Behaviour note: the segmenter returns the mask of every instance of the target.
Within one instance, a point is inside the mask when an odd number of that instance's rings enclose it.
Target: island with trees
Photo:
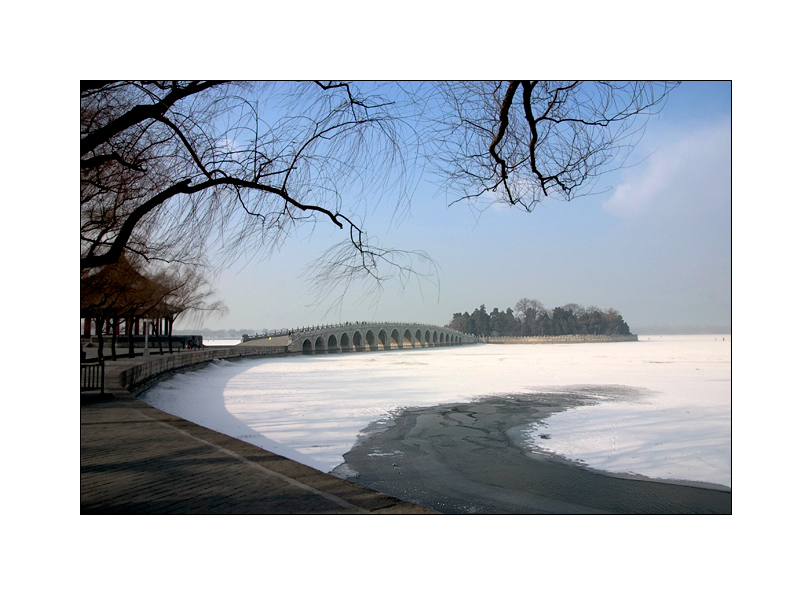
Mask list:
[[[515,304],[515,309],[507,308],[504,312],[495,307],[489,314],[484,304],[472,312],[454,313],[449,328],[483,338],[589,336],[615,337],[619,340],[631,340],[635,337],[619,312],[611,308],[603,310],[593,306],[585,308],[577,304],[570,303],[563,306],[548,309],[536,299],[523,298]]]

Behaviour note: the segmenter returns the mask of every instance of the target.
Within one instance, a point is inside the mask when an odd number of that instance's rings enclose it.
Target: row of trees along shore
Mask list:
[[[536,299],[522,298],[515,306],[515,311],[509,307],[503,312],[495,307],[489,315],[484,304],[470,313],[454,313],[449,328],[478,336],[550,336],[575,335],[631,335],[630,329],[618,311],[610,308],[602,310],[592,306],[585,308],[577,304],[568,304],[548,310]]]
[[[98,358],[102,359],[105,334],[111,335],[110,342],[112,359],[117,359],[116,340],[119,335],[126,335],[128,339],[128,357],[135,357],[134,336],[152,334],[158,337],[160,354],[164,350],[159,338],[162,333],[168,335],[168,349],[172,354],[172,334],[174,323],[180,318],[199,320],[211,313],[224,314],[228,310],[222,302],[210,300],[215,292],[201,271],[195,267],[153,268],[138,261],[132,262],[123,256],[118,262],[106,266],[82,270],[80,276],[80,315],[83,321],[82,338],[89,338],[94,325],[98,342]]]

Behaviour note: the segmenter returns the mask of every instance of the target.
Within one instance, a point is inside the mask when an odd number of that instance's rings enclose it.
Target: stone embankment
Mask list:
[[[190,350],[171,355],[144,357],[134,360],[126,358],[106,362],[106,390],[115,393],[117,389],[130,393],[140,393],[154,383],[170,373],[199,366],[218,359],[229,359],[253,357],[284,356],[287,352],[286,346],[269,346],[209,348],[201,350]]]
[[[282,346],[209,348],[197,351],[119,359],[107,362],[104,395],[82,392],[81,417],[81,514],[436,514],[434,511],[321,472],[310,467],[156,409],[134,397],[168,374],[184,369],[192,369],[216,359],[287,356],[286,347]]]
[[[521,336],[499,337],[481,337],[480,340],[485,343],[502,344],[530,344],[543,343],[547,344],[558,343],[593,343],[616,342],[623,342],[638,341],[637,335],[563,335],[561,336]]]

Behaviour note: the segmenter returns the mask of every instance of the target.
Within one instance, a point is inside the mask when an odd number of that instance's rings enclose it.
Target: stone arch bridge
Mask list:
[[[244,341],[243,345],[250,345],[274,343],[281,345],[287,342],[287,353],[318,354],[400,349],[408,349],[447,346],[476,343],[477,337],[439,326],[415,323],[371,322],[361,322],[301,328],[265,337],[253,337]]]

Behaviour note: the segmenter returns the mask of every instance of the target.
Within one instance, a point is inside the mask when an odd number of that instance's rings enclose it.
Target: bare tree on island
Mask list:
[[[345,231],[345,238],[311,269],[327,293],[343,281],[371,281],[375,287],[392,278],[404,283],[435,273],[434,263],[425,253],[378,246],[365,227],[365,213],[384,201],[395,212],[406,210],[413,187],[429,164],[439,170],[454,200],[500,202],[530,210],[547,196],[568,200],[588,190],[595,177],[630,150],[645,119],[673,88],[672,84],[529,81],[427,84],[306,82],[266,83],[207,81],[84,81],[80,91],[81,269],[93,269],[112,264],[127,255],[151,262],[195,265],[216,241],[219,267],[242,255],[269,255],[300,226],[324,223]]]
[[[538,300],[524,297],[518,301],[515,306],[517,313],[517,317],[521,320],[523,320],[529,316],[536,314],[546,312],[543,304]]]

